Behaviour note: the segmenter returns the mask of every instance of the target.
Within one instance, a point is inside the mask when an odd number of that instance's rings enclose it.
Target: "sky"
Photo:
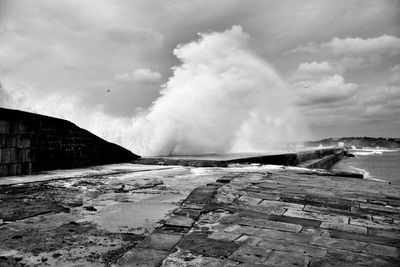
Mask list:
[[[202,34],[224,33],[236,27],[246,38],[246,51],[268,64],[277,74],[284,83],[285,97],[292,97],[296,111],[308,128],[308,139],[347,136],[369,136],[400,137],[400,0],[337,0],[333,1],[307,0],[303,1],[269,0],[240,1],[236,0],[157,0],[84,0],[0,0],[0,106],[23,109],[66,118],[95,132],[100,130],[91,124],[98,118],[92,114],[101,114],[101,127],[112,128],[115,120],[134,124],[134,118],[153,109],[154,104],[165,93],[166,84],[175,78],[177,68],[183,64],[187,55],[179,55],[179,48],[202,38]],[[222,50],[231,45],[226,43]]]

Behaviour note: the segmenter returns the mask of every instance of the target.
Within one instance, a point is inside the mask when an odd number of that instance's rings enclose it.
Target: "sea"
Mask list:
[[[400,150],[379,149],[373,148],[370,149],[366,148],[364,149],[360,149],[348,150],[356,157],[347,157],[341,160],[332,167],[333,170],[351,171],[354,172],[361,173],[364,175],[364,179],[368,179],[391,183],[392,184],[400,184]]]

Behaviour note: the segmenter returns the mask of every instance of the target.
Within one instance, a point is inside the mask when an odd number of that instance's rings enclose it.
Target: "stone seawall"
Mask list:
[[[126,162],[140,157],[127,150],[117,145],[104,140],[66,120],[20,111],[0,108],[0,176],[18,175],[25,174],[47,170],[72,168],[122,162]]]
[[[134,161],[134,163],[152,165],[176,165],[200,167],[226,167],[230,164],[258,164],[267,165],[304,166],[312,163],[312,166],[306,166],[309,168],[318,168],[329,169],[335,163],[346,155],[347,151],[342,148],[327,148],[325,149],[321,149],[291,153],[264,155],[236,157],[229,159],[201,159],[194,157],[179,158],[163,157],[141,158]]]

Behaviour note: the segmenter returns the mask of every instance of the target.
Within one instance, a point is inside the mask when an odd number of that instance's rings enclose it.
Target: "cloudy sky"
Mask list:
[[[88,0],[0,0],[0,77],[2,84],[0,105],[29,109],[25,102],[47,101],[41,106],[62,107],[67,99],[74,98],[75,103],[86,110],[100,110],[111,119],[131,118],[149,108],[160,95],[161,88],[173,74],[173,67],[181,64],[173,51],[176,47],[200,38],[198,33],[223,32],[237,25],[248,35],[250,51],[267,62],[278,72],[291,94],[296,95],[296,106],[306,119],[313,139],[335,136],[373,136],[400,137],[400,1],[392,0],[295,1],[275,0],[261,1],[215,0],[125,0],[112,1]],[[43,113],[52,113],[43,107]],[[9,104],[11,97],[15,104]]]

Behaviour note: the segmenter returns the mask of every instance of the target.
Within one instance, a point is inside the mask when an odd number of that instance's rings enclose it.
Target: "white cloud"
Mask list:
[[[115,78],[119,81],[126,82],[157,82],[161,80],[162,76],[158,71],[152,71],[151,69],[145,68],[139,68],[131,72],[119,73],[115,74]]]
[[[329,42],[321,44],[320,48],[327,48],[331,50],[334,54],[341,55],[370,55],[383,54],[396,55],[400,54],[400,38],[395,36],[387,35],[383,35],[375,38],[369,38],[365,39],[348,37],[343,39],[335,37]]]
[[[319,63],[315,61],[314,61],[310,63],[307,62],[301,63],[298,67],[297,71],[301,73],[308,74],[320,74],[331,73],[335,71],[335,67],[330,63],[326,61],[321,62]]]
[[[306,62],[300,63],[298,67],[294,73],[292,75],[291,80],[293,81],[306,80],[312,79],[319,78],[322,76],[330,76],[336,74],[342,73],[344,69],[339,66],[333,65],[333,64],[327,61],[319,62],[314,61],[310,63]]]
[[[311,53],[323,50],[327,50],[332,53],[336,55],[349,56],[362,56],[375,54],[381,54],[400,55],[400,38],[395,36],[389,35],[383,35],[379,37],[369,38],[364,39],[357,37],[350,37],[342,38],[334,37],[328,42],[318,44],[314,42],[307,43],[307,45],[297,47],[289,51],[288,53]]]
[[[347,100],[353,96],[358,85],[354,83],[346,83],[343,77],[339,75],[332,76],[325,76],[317,80],[306,80],[295,82],[291,86],[294,91],[299,97],[299,104],[303,106],[324,105]]]

